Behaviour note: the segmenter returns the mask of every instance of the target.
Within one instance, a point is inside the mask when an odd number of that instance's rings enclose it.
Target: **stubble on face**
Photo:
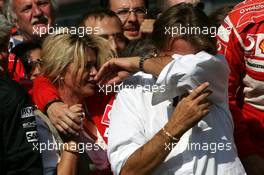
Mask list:
[[[23,36],[24,39],[39,39],[47,34],[48,30],[49,30],[49,26],[52,26],[54,21],[54,10],[50,1],[51,0],[13,0],[13,10],[15,14],[14,22],[16,26]]]
[[[142,33],[140,31],[140,27],[143,21],[144,21],[144,17],[138,17],[137,15],[129,13],[131,14],[126,19],[120,18],[122,22],[124,34],[124,36],[130,40],[134,40],[138,39],[142,37]],[[111,0],[109,1],[110,9],[115,12],[116,12],[121,9],[125,8],[132,9],[140,7],[145,7],[145,3],[144,0]]]

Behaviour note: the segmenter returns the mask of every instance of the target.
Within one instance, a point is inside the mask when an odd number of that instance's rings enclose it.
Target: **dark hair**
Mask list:
[[[120,56],[123,57],[140,56],[145,56],[150,54],[157,53],[159,52],[152,39],[137,39],[139,40],[134,40],[130,41],[126,48],[121,52]]]
[[[227,5],[222,7],[221,7],[217,9],[209,15],[209,19],[211,20],[213,26],[218,27],[222,24],[225,18],[228,14],[233,8],[235,6]]]
[[[158,20],[154,24],[154,29],[152,35],[152,37],[157,47],[160,49],[164,47],[169,39],[173,37],[171,34],[166,32],[167,29],[177,29],[179,32],[179,28],[191,29],[195,29],[195,34],[191,31],[184,34],[176,33],[177,37],[185,40],[189,42],[196,47],[199,51],[203,50],[213,55],[217,54],[216,43],[216,38],[211,36],[209,32],[207,34],[203,34],[203,32],[196,33],[196,29],[202,30],[206,27],[208,30],[211,29],[211,24],[209,19],[205,13],[199,8],[190,4],[185,3],[181,3],[170,8],[162,14]]]
[[[106,7],[106,8],[110,9],[110,0],[101,0],[101,5],[102,7]],[[145,4],[145,7],[148,8],[148,0],[144,0]]]
[[[36,42],[31,41],[29,42],[23,42],[15,46],[11,51],[11,53],[14,53],[19,60],[20,60],[23,65],[25,69],[26,74],[29,74],[31,72],[32,66],[29,62],[29,60],[28,59],[30,55],[30,51],[36,49],[42,49],[41,44]]]
[[[118,16],[112,11],[108,9],[102,8],[97,8],[92,10],[91,10],[82,15],[82,16],[79,21],[79,26],[84,26],[86,20],[90,17],[94,17],[95,19],[99,19],[101,20],[106,17],[115,18],[121,23],[121,22]]]
[[[161,13],[165,11],[171,7],[171,6],[168,1],[169,0],[156,0],[156,4],[157,8]],[[204,10],[205,6],[206,5],[202,2],[198,2],[196,5],[196,7],[201,8],[199,9]],[[175,5],[177,5],[176,3]]]

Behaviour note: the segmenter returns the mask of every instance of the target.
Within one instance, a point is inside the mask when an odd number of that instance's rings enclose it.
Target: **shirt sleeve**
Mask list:
[[[38,133],[37,133],[35,117],[33,111],[33,107],[26,92],[17,84],[14,82],[8,81],[8,85],[1,83],[1,93],[0,97],[1,101],[1,137],[2,141],[1,146],[1,163],[0,168],[4,174],[9,175],[21,174],[34,175],[40,175],[43,173],[42,166],[42,161],[40,153],[38,151]]]
[[[152,103],[154,105],[173,98],[177,96],[181,96],[189,92],[196,87],[201,84],[209,81],[210,85],[208,89],[213,92],[209,99],[211,101],[216,104],[227,104],[227,90],[228,78],[229,70],[228,65],[224,57],[219,55],[217,56],[213,56],[205,52],[200,52],[199,54],[193,55],[179,56],[181,55],[173,55],[174,60],[164,68],[160,74],[156,83],[160,87],[164,87],[165,91],[157,91],[153,92]]]
[[[33,92],[32,97],[33,95],[33,101],[37,106],[39,109],[45,112],[47,111],[44,111],[48,103],[54,100],[59,99],[60,99],[57,91],[53,84],[46,78],[41,76],[39,76],[34,80],[33,87]]]
[[[134,105],[137,100],[140,104],[140,95],[136,89],[122,89],[118,94],[113,106],[110,117],[110,123],[108,145],[108,157],[114,174],[118,175],[129,157],[139,148],[146,143],[146,139],[144,135],[144,126],[143,128],[144,121],[142,121],[142,116],[140,119],[139,115],[145,115],[138,112],[137,106],[141,104]]]

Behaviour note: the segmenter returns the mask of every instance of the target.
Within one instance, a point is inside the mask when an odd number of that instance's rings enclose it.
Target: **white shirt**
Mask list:
[[[175,147],[171,147],[172,150],[163,163],[157,168],[153,174],[158,175],[183,175],[187,174],[204,175],[212,175],[216,174],[227,175],[231,175],[246,174],[238,157],[234,143],[233,136],[233,124],[231,115],[228,109],[227,98],[227,90],[228,76],[229,72],[227,63],[223,57],[215,57],[204,52],[201,52],[195,55],[188,55],[184,56],[178,55],[173,55],[174,60],[164,68],[159,77],[156,84],[160,86],[159,93],[154,86],[157,80],[151,75],[142,73],[138,73],[126,81],[125,85],[129,84],[140,85],[144,87],[135,86],[135,88],[125,88],[120,91],[114,103],[111,114],[110,122],[109,135],[108,156],[114,173],[119,174],[121,169],[131,154],[141,147],[155,135],[168,121],[174,109],[170,98],[183,95],[187,91],[192,89],[202,82],[208,81],[211,83],[210,88],[213,92],[210,98],[213,104],[210,108],[210,113],[194,127],[186,132]],[[154,87],[152,90],[147,90],[150,86]],[[166,144],[163,148],[166,149]]]

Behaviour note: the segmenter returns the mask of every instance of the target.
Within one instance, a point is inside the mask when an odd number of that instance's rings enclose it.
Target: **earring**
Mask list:
[[[59,74],[58,76],[58,85],[61,87],[63,87],[64,83],[64,77],[61,77]]]

